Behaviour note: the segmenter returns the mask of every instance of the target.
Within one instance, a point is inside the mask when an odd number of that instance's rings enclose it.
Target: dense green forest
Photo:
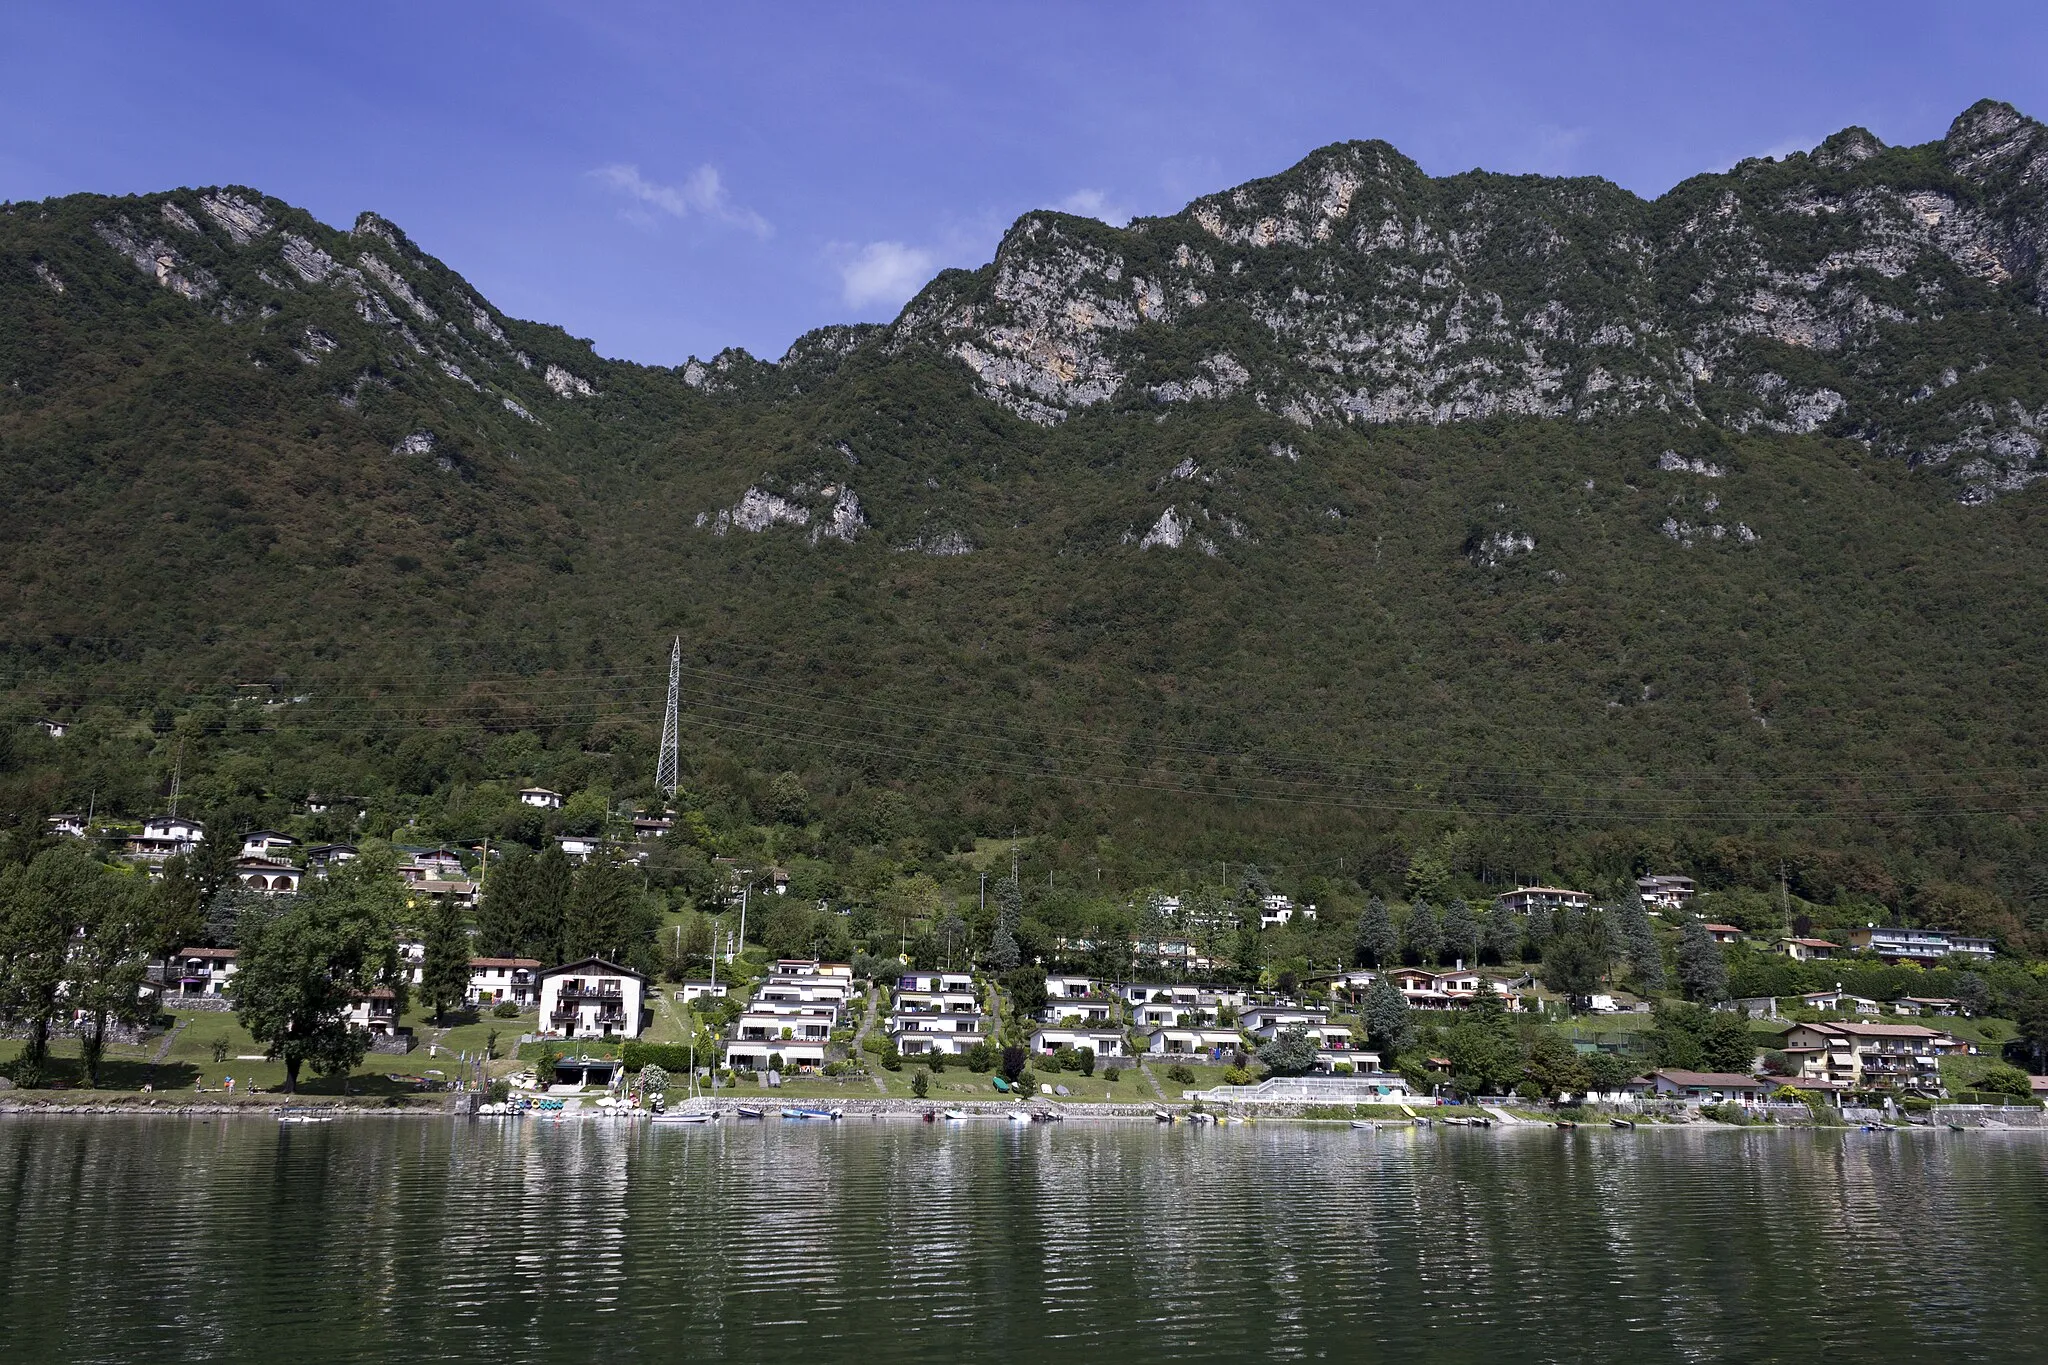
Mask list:
[[[670,641],[682,640],[683,819],[649,874],[674,909],[719,894],[710,859],[785,866],[801,896],[883,914],[911,891],[965,904],[1016,841],[1034,924],[1080,924],[1152,888],[1241,894],[1243,870],[1354,917],[1368,897],[1482,900],[1515,881],[1558,881],[1616,895],[1641,871],[1686,872],[1727,898],[1760,897],[1826,925],[1897,919],[1993,933],[2014,951],[2048,948],[2038,688],[2048,573],[2033,437],[2047,333],[2023,247],[2041,221],[2030,171],[2006,154],[2039,127],[1982,105],[1944,145],[1873,150],[1847,133],[1813,154],[1697,179],[1650,203],[1596,182],[1421,175],[1366,143],[1319,153],[1283,176],[1126,229],[1032,214],[984,271],[942,275],[892,328],[825,329],[773,366],[736,352],[671,370],[609,362],[561,331],[504,317],[382,218],[340,232],[247,188],[0,207],[0,812],[11,860],[27,861],[56,810],[133,823],[170,797],[220,830],[277,826],[313,838],[544,843],[650,808]],[[1314,406],[1327,357],[1281,306],[1336,318],[1368,296],[1381,321],[1427,334],[1448,388],[1407,414]],[[1406,216],[1399,260],[1285,226],[1345,176],[1347,214]],[[1556,334],[1578,336],[1535,407],[1483,385]],[[1801,326],[1742,331],[1757,289],[1811,276]],[[1073,330],[1186,259],[1188,277],[1113,331]],[[1749,235],[1709,249],[1694,227],[1732,215]],[[546,815],[515,801],[534,782],[570,797]],[[1232,224],[1271,211],[1265,246]],[[1506,321],[1467,346],[1478,306]],[[1546,298],[1580,321],[1537,323]]]

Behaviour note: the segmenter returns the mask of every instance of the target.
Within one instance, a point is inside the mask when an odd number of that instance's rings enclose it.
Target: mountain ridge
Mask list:
[[[464,830],[459,790],[506,780],[510,739],[531,734],[555,781],[632,795],[670,637],[698,672],[688,762],[700,780],[743,793],[742,769],[801,771],[833,810],[899,790],[939,828],[1118,830],[1149,850],[1341,843],[1378,872],[1444,840],[1519,831],[1486,865],[1551,877],[1670,849],[1745,877],[1787,858],[1811,891],[1906,903],[1966,886],[2028,919],[2048,872],[2035,780],[2044,707],[2024,681],[2045,628],[2036,428],[2048,398],[2038,252],[2042,129],[2004,106],[1977,105],[1943,143],[1891,150],[1850,129],[1805,156],[1691,180],[1650,202],[1600,182],[1480,175],[1431,179],[1379,143],[1324,148],[1282,174],[1122,228],[1044,211],[1024,215],[981,270],[943,272],[891,323],[813,330],[772,364],[733,350],[668,369],[606,359],[562,330],[511,318],[377,214],[341,231],[245,186],[0,206],[0,527],[9,591],[0,608],[10,714],[80,718],[91,763],[38,749],[34,784],[139,807],[174,771],[259,822],[300,788],[374,791],[394,811]],[[314,700],[250,731],[177,728],[251,678]],[[1652,250],[1650,212],[1700,229],[1669,266]],[[424,770],[398,752],[414,737],[447,750]],[[1929,222],[1905,196],[1946,195]]]

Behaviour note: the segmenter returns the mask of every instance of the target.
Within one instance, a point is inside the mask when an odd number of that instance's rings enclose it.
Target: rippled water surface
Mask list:
[[[1088,1360],[1810,1360],[1837,1351],[1861,1361],[2048,1358],[2048,1135],[1386,1130],[1278,1124],[1220,1130],[1109,1121],[1034,1127],[877,1121],[672,1128],[366,1117],[292,1129],[261,1118],[0,1119],[0,1358],[38,1361],[652,1359],[723,1361]]]

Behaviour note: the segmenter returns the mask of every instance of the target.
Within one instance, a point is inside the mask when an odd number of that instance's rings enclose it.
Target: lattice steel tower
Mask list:
[[[678,740],[678,721],[680,678],[680,637],[677,636],[672,650],[667,700],[657,768],[656,786],[672,800],[676,797],[679,784]]]

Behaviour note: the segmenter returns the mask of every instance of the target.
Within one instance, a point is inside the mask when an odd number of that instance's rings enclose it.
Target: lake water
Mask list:
[[[2048,1139],[2038,1134],[1357,1130],[1281,1123],[1218,1130],[1109,1121],[1033,1126],[859,1120],[656,1129],[600,1124],[360,1117],[295,1129],[262,1118],[0,1119],[0,1359],[44,1362],[166,1360],[416,1361],[530,1359],[824,1362],[1330,1359],[1341,1361],[1813,1360],[1838,1351],[1859,1361],[2042,1360],[2048,1316]]]

